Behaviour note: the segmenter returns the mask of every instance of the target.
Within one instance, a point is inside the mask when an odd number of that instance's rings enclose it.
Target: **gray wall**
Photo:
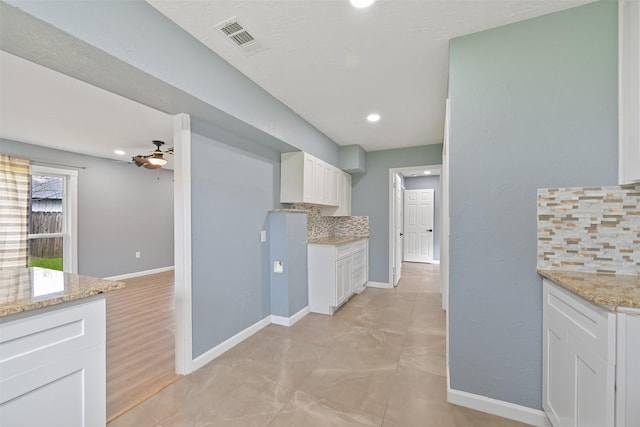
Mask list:
[[[139,168],[132,164],[62,151],[14,141],[0,140],[0,153],[14,155],[20,157],[66,165],[87,167],[78,171],[78,269],[80,274],[101,277],[107,277],[174,265],[173,210],[173,172],[169,170],[151,170]],[[135,259],[135,251],[141,251],[141,259]]]
[[[269,228],[268,232],[271,309],[271,314],[286,317],[290,317],[308,306],[307,244],[307,214],[283,212],[274,212],[269,214]],[[273,272],[273,265],[275,261],[283,261],[284,269],[282,273]]]
[[[363,175],[354,175],[352,182],[352,216],[369,216],[370,226],[369,257],[369,280],[376,282],[389,283],[389,193],[390,189],[389,180],[389,168],[395,168],[428,165],[440,165],[442,160],[442,144],[422,146],[400,149],[376,151],[367,153],[367,173]]]
[[[433,237],[434,245],[433,252],[434,250],[433,260],[440,260],[440,238],[441,233],[440,226],[440,196],[441,192],[440,183],[440,176],[423,176],[419,177],[408,177],[404,178],[404,184],[406,189],[434,189],[434,212]]]
[[[280,163],[279,153],[252,153],[192,132],[192,284],[193,356],[197,357],[234,335],[270,315],[270,298],[268,256],[269,252],[268,242],[260,243],[260,231],[268,228],[268,211],[274,207],[273,201],[279,193]]]
[[[450,379],[452,388],[537,409],[541,408],[542,355],[541,318],[541,279],[536,273],[536,189],[549,187],[611,185],[617,182],[617,7],[615,2],[597,2],[588,5],[453,40],[450,46],[450,104],[451,108],[450,151],[450,341]]]

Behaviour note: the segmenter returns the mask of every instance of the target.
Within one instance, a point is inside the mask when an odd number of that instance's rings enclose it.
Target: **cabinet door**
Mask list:
[[[352,294],[352,261],[351,256],[341,259],[336,262],[336,302],[335,307],[341,304]]]
[[[339,206],[340,200],[338,194],[338,188],[340,185],[339,175],[341,171],[334,167],[330,167],[330,174],[329,172],[330,180],[330,187],[329,200],[329,204],[333,206]]]
[[[314,179],[315,165],[315,158],[305,153],[304,155],[303,174],[303,190],[302,201],[310,203],[314,201],[314,196],[315,192],[314,187],[315,183]]]
[[[543,407],[554,427],[615,427],[615,314],[589,303],[545,280],[544,284],[543,301]]]
[[[588,344],[583,341],[570,336],[568,344],[571,365],[569,370],[573,375],[571,387],[572,405],[575,409],[575,421],[568,425],[579,427],[614,427],[615,423],[615,365],[606,363]]]
[[[313,203],[324,204],[325,181],[326,167],[327,165],[322,161],[318,159],[315,159],[314,176],[314,180]]]
[[[572,417],[572,407],[570,393],[571,376],[567,364],[568,340],[568,331],[565,323],[547,302],[545,297],[545,302],[543,310],[543,407],[553,426],[557,427],[569,425]]]
[[[340,204],[342,211],[342,215],[347,216],[351,216],[352,183],[352,177],[349,173],[344,173],[343,176],[342,186],[343,190],[343,194],[341,199]]]

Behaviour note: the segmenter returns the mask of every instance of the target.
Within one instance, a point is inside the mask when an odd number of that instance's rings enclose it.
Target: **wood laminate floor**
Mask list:
[[[107,421],[112,420],[156,393],[182,376],[175,375],[174,324],[174,272],[170,271],[124,280],[127,288],[106,295],[106,337]]]

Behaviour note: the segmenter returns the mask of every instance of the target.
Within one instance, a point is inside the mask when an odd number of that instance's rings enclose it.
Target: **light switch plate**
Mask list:
[[[260,242],[266,242],[267,238],[266,234],[266,230],[262,230],[260,233]]]

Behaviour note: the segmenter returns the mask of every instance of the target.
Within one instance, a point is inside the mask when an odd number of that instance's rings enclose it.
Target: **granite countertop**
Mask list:
[[[126,287],[124,283],[40,268],[16,268],[0,270],[0,317],[42,308],[66,302],[73,301]]]
[[[539,274],[556,284],[574,293],[591,302],[613,311],[634,314],[640,314],[640,276],[634,275],[615,275],[579,272],[563,270],[538,269]]]
[[[350,236],[346,237],[331,237],[309,238],[307,242],[309,244],[334,245],[338,246],[350,243],[359,240],[364,239],[368,239],[368,236]]]
[[[271,213],[276,213],[280,212],[291,213],[299,213],[308,214],[308,211],[299,209],[285,208],[281,208],[277,209],[272,209],[268,211]]]

